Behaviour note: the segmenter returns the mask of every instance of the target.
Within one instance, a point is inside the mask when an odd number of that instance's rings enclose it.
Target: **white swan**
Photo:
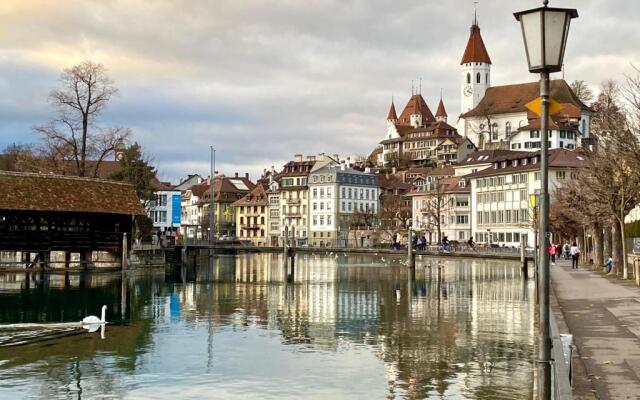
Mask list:
[[[102,308],[101,319],[97,319],[99,318],[93,315],[85,317],[81,322],[81,325],[86,329],[87,329],[91,332],[95,332],[102,325],[108,323],[105,321],[107,305],[103,305]]]

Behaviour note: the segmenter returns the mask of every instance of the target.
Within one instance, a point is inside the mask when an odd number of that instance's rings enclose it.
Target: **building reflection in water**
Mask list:
[[[152,365],[156,370],[166,363],[169,374],[169,349],[180,343],[182,333],[199,329],[205,331],[197,356],[207,374],[216,370],[216,340],[229,340],[228,332],[235,332],[235,346],[244,346],[251,328],[269,332],[268,338],[279,338],[279,345],[317,355],[336,354],[371,354],[379,361],[387,397],[422,398],[441,395],[481,399],[531,397],[534,351],[534,316],[533,283],[522,278],[518,265],[493,261],[420,259],[414,271],[400,265],[400,259],[389,259],[368,255],[297,255],[293,275],[287,273],[280,254],[249,254],[237,256],[200,257],[186,266],[170,268],[163,275],[136,274],[123,279],[119,275],[59,276],[49,275],[27,278],[23,275],[5,276],[0,281],[1,322],[46,321],[70,320],[97,308],[101,302],[109,305],[109,317],[119,324],[107,329],[107,340],[101,342],[92,336],[88,339],[93,345],[80,350],[72,346],[74,338],[56,338],[51,345],[60,365],[52,364],[55,377],[37,367],[42,348],[36,344],[22,346],[15,352],[0,347],[0,359],[7,357],[9,364],[0,366],[0,378],[13,378],[13,368],[31,370],[35,374],[49,374],[50,388],[61,381],[70,382],[85,368],[82,379],[99,388],[106,382],[124,393],[129,390],[122,374],[142,375]],[[117,366],[110,365],[110,380],[99,382],[99,374],[94,374],[106,356],[118,359]],[[276,344],[260,336],[265,349]],[[349,379],[360,379],[357,368]],[[372,387],[371,397],[383,396]],[[80,370],[73,366],[80,360]]]

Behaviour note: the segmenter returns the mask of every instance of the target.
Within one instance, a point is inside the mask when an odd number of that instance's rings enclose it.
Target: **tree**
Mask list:
[[[107,106],[112,98],[117,92],[112,80],[108,77],[106,68],[101,64],[88,61],[83,62],[63,71],[60,78],[61,87],[50,92],[49,100],[56,112],[56,116],[45,125],[34,128],[43,138],[43,153],[52,161],[54,166],[59,163],[66,164],[71,161],[74,167],[72,173],[79,176],[89,176],[96,177],[101,163],[108,155],[113,154],[116,145],[130,136],[130,129],[119,127],[101,128],[98,124],[98,118]],[[93,170],[87,171],[87,160],[94,160]],[[70,172],[65,170],[59,170],[55,172]]]
[[[156,175],[155,169],[151,164],[149,159],[143,155],[141,147],[137,142],[122,151],[122,156],[119,162],[120,168],[109,178],[128,183],[133,185],[140,200],[144,202],[146,208],[151,202],[155,200],[155,189],[153,185]]]
[[[144,156],[138,143],[135,143],[122,151],[122,156],[119,161],[120,169],[109,178],[119,181],[125,182],[133,185],[138,196],[143,203],[147,211],[155,199],[155,189],[152,184],[155,179],[155,168],[151,165],[149,160]],[[136,219],[136,230],[143,239],[150,239],[153,225],[147,216]]]
[[[27,164],[32,162],[34,158],[33,152],[31,147],[27,145],[21,145],[14,143],[7,146],[0,155],[0,170],[11,171],[21,171],[20,165]]]
[[[421,209],[423,217],[423,228],[430,232],[436,231],[438,243],[442,240],[442,228],[444,221],[448,216],[450,211],[453,207],[454,198],[449,195],[448,187],[444,181],[444,177],[436,177],[434,182],[431,182],[430,186],[424,194],[425,198],[422,200]]]
[[[582,103],[589,105],[594,99],[594,95],[592,91],[589,87],[584,80],[574,80],[570,85],[570,87],[574,93]]]
[[[407,205],[403,195],[399,193],[384,193],[380,199],[380,231],[390,237],[399,231],[406,229],[406,222],[411,219],[411,207]]]

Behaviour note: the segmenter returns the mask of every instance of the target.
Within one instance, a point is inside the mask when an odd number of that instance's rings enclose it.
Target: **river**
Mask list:
[[[403,265],[401,257],[323,253],[298,256],[293,275],[285,273],[280,254],[256,254],[199,258],[195,264],[127,274],[124,278],[120,273],[34,274],[0,273],[0,398],[86,399],[101,398],[152,399],[404,399],[440,398],[455,399],[523,399],[532,397],[535,301],[533,280],[523,279],[517,262],[462,259],[419,259],[414,274]],[[88,315],[100,316],[101,305],[107,305],[104,340],[99,332],[90,333],[80,329],[7,328],[10,324],[75,322]]]

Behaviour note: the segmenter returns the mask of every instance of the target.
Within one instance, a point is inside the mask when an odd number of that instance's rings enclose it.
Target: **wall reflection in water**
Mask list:
[[[424,398],[445,396],[484,399],[518,399],[531,397],[534,350],[534,311],[533,282],[522,279],[518,264],[490,261],[423,259],[413,272],[400,264],[401,260],[365,255],[301,255],[296,258],[293,272],[284,265],[280,254],[255,254],[236,256],[199,257],[186,266],[169,268],[156,274],[104,275],[0,275],[0,323],[76,321],[89,314],[97,314],[102,303],[108,306],[106,339],[82,332],[67,336],[43,338],[26,345],[0,348],[0,396],[20,395],[73,398],[110,394],[115,396],[261,398],[268,397],[297,398],[309,396],[340,398]],[[0,330],[5,340],[10,334]]]

